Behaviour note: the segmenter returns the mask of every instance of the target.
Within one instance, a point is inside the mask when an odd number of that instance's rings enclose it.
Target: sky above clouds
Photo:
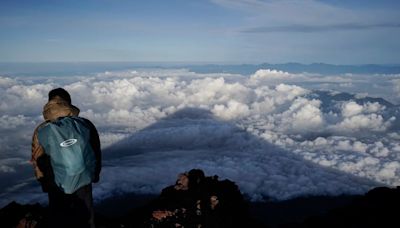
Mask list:
[[[6,0],[1,2],[0,13],[0,61],[163,61],[257,63],[266,62],[274,63],[291,62],[311,63],[318,62],[341,64],[357,64],[374,63],[385,64],[398,63],[400,48],[399,40],[400,36],[400,2],[391,0],[378,1],[344,0],[325,1],[307,0],[209,0],[199,1],[195,0],[147,1],[110,0],[58,1],[42,0],[34,1],[20,0],[14,1]]]

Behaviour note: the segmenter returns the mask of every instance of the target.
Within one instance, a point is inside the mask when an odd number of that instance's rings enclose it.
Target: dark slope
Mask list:
[[[249,209],[254,227],[285,227],[289,228],[302,227],[400,227],[400,221],[398,218],[398,208],[400,204],[400,187],[392,188],[380,187],[372,190],[362,196],[312,197],[300,198],[281,202],[251,203]],[[156,196],[141,196],[132,194],[130,195],[123,195],[103,201],[96,206],[98,227],[121,227],[122,224],[126,227],[133,227],[139,224],[146,219]],[[31,214],[32,218],[39,220],[39,224],[45,225],[47,209],[37,204],[31,205],[21,205],[13,202],[0,210],[0,215],[1,227],[15,227],[20,219],[24,217],[27,213]]]

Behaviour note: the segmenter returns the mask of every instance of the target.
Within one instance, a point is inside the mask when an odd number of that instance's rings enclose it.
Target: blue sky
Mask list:
[[[375,63],[382,64],[399,63],[400,51],[400,1],[326,0],[322,1],[306,0],[207,0],[130,1],[126,0],[73,0],[65,1],[37,0],[33,1],[3,0],[0,6],[0,61],[6,62],[43,61],[153,61],[258,63],[267,62],[271,63],[294,62],[308,63],[319,62],[339,64],[356,64]]]

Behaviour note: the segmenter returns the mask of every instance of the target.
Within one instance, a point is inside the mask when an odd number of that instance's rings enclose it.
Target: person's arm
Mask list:
[[[45,150],[44,149],[39,142],[38,135],[38,129],[40,129],[43,125],[47,123],[48,122],[44,122],[38,126],[35,130],[32,139],[32,153],[30,162],[31,162],[34,168],[36,178],[40,182],[43,192],[47,192],[56,185],[54,179],[54,174],[51,165],[50,156],[46,154]]]
[[[91,131],[90,140],[91,145],[93,150],[95,154],[96,161],[95,174],[95,178],[93,181],[94,183],[98,183],[102,165],[102,160],[101,147],[100,140],[97,129],[96,128],[92,122],[86,119],[85,119],[90,126]]]
[[[34,133],[32,139],[31,155],[31,159],[30,161],[33,166],[36,178],[39,179],[43,177],[45,177],[44,176],[43,172],[39,169],[39,167],[37,163],[38,158],[44,154],[44,150],[42,146],[40,144],[38,138],[38,129],[45,123],[41,123],[34,131]]]

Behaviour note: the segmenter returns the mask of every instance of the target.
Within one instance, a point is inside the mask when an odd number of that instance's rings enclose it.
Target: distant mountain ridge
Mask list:
[[[271,69],[283,71],[291,73],[301,73],[305,72],[329,75],[350,73],[355,74],[400,74],[400,64],[373,64],[351,65],[338,65],[322,63],[302,64],[293,62],[278,64],[265,63],[259,64],[245,64],[211,63],[157,62],[31,62],[24,63],[12,62],[8,63],[4,62],[0,62],[0,76],[56,76],[91,75],[107,71],[118,71],[131,70],[137,68],[149,69],[153,68],[166,69],[186,68],[191,71],[198,73],[228,73],[248,75],[253,74],[260,69]]]
[[[322,63],[303,64],[299,63],[291,63],[277,64],[264,63],[260,64],[223,65],[210,64],[206,65],[192,65],[187,67],[191,70],[197,73],[235,73],[247,75],[255,72],[260,69],[271,69],[293,73],[301,73],[305,72],[310,73],[316,73],[329,75],[330,74],[344,74],[348,73],[355,74],[400,74],[400,64],[388,65],[371,64],[361,65],[337,65]]]

